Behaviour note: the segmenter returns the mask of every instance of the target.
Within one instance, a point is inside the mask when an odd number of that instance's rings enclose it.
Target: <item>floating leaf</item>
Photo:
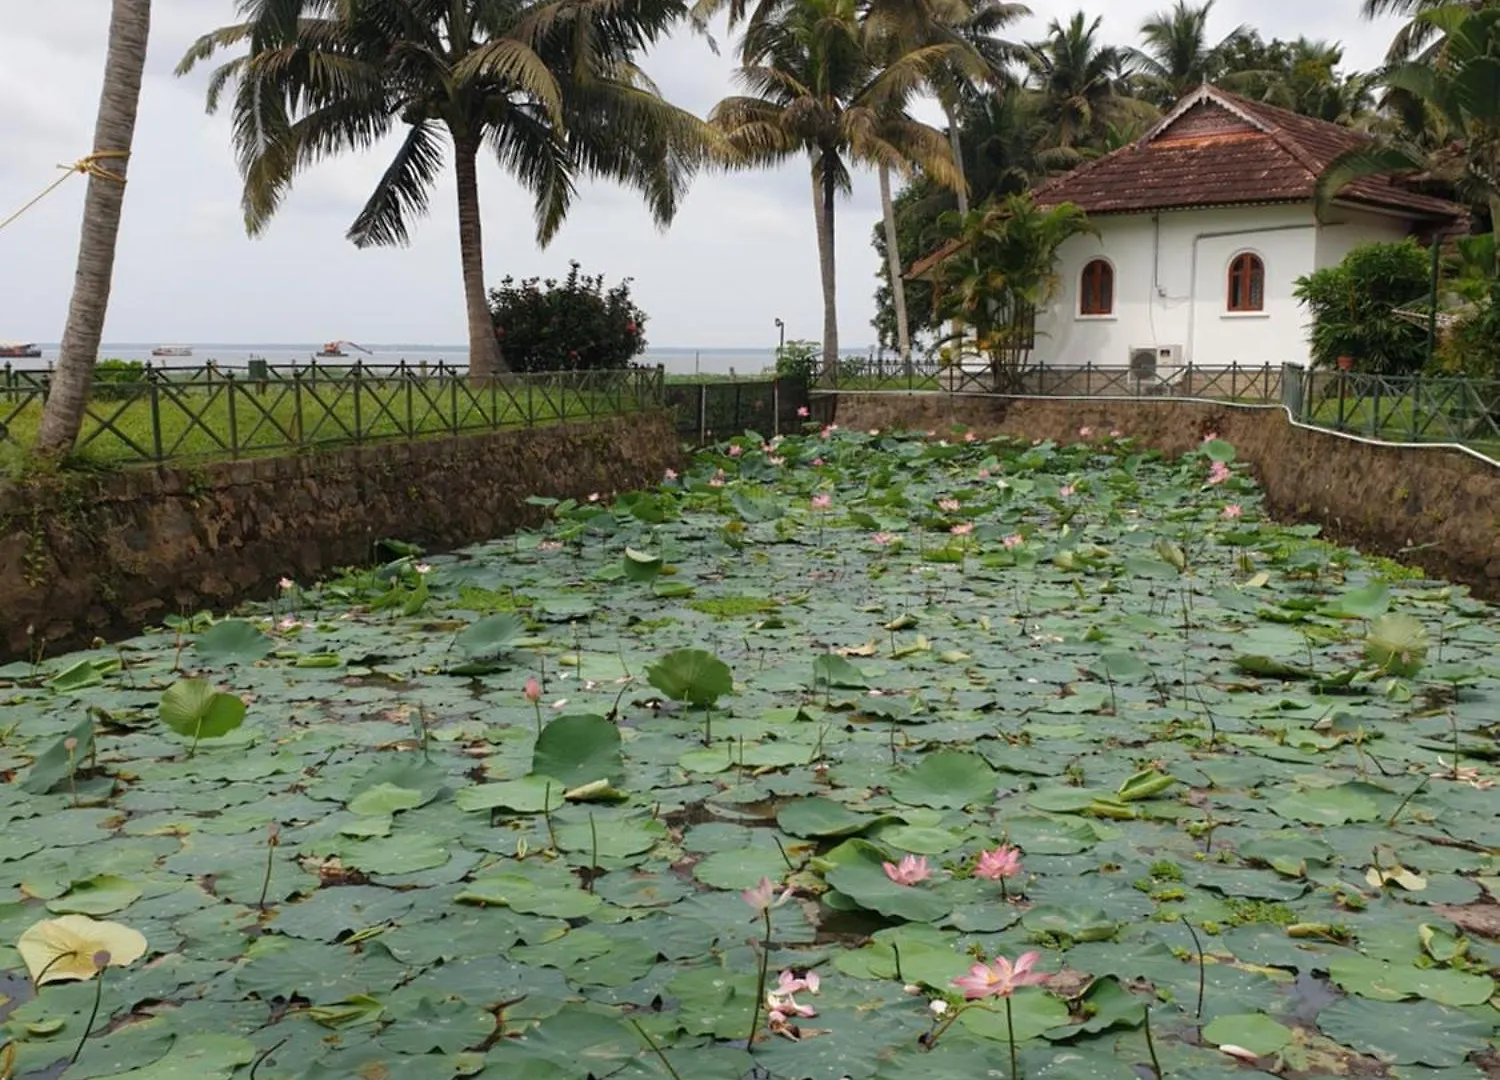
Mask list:
[[[1494,1032],[1494,1024],[1459,1010],[1427,1002],[1393,1004],[1356,998],[1349,998],[1332,1004],[1319,1011],[1317,1024],[1328,1037],[1386,1064],[1421,1064],[1436,1068],[1457,1068],[1470,1054],[1483,1050]]]
[[[35,923],[22,934],[16,946],[34,982],[40,985],[52,982],[92,979],[99,970],[95,965],[95,958],[102,953],[108,953],[107,966],[125,967],[146,955],[147,941],[140,932],[119,923],[95,920],[83,914],[68,914],[57,918]]]
[[[243,620],[229,619],[216,624],[200,635],[195,642],[195,649],[200,660],[211,665],[238,664],[251,664],[269,655],[275,646],[273,641],[250,623]]]
[[[665,655],[646,669],[649,683],[673,700],[701,707],[711,707],[721,697],[733,691],[733,679],[729,667],[711,653],[698,649],[680,649]]]
[[[996,775],[987,762],[977,754],[955,751],[941,751],[927,755],[916,767],[899,774],[890,781],[891,796],[908,805],[947,808],[958,808],[974,803],[988,803],[993,799],[996,787]]]
[[[1292,1040],[1292,1030],[1261,1013],[1238,1013],[1218,1016],[1204,1027],[1202,1033],[1204,1040],[1218,1046],[1231,1046],[1244,1048],[1258,1058],[1272,1054],[1286,1046]]]
[[[125,878],[108,874],[102,874],[73,883],[64,895],[47,903],[48,910],[57,914],[70,913],[93,915],[111,914],[123,910],[142,896],[140,888]]]
[[[179,734],[192,739],[195,745],[200,739],[221,737],[240,727],[246,715],[246,705],[235,695],[218,691],[204,679],[178,680],[164,691],[159,708],[159,714],[164,724]]]
[[[567,790],[602,780],[617,784],[623,780],[624,772],[619,729],[603,717],[590,714],[571,714],[554,719],[545,726],[535,745],[532,763],[532,773],[555,779]]]

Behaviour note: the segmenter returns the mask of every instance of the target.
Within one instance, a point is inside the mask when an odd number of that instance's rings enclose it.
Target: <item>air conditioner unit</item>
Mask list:
[[[1172,368],[1182,366],[1182,345],[1163,345],[1161,346],[1134,346],[1129,349],[1129,369],[1134,377],[1142,379],[1157,377],[1158,367]]]

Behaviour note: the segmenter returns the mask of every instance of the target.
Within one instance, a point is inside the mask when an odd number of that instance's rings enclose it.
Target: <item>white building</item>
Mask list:
[[[1306,314],[1292,294],[1298,277],[1337,264],[1357,244],[1415,236],[1424,240],[1464,220],[1463,208],[1413,191],[1388,176],[1351,183],[1320,222],[1313,211],[1315,182],[1334,159],[1367,137],[1348,129],[1205,86],[1179,103],[1142,139],[1040,186],[1034,196],[1041,207],[1073,202],[1087,213],[1099,235],[1073,237],[1062,246],[1057,267],[1061,284],[1051,305],[1039,312],[1032,364],[1133,366],[1141,374],[1191,363],[1203,365],[1308,363]],[[944,251],[922,261],[929,266],[948,253]]]

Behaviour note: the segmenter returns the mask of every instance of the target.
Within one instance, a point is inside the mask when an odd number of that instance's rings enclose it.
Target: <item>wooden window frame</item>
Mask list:
[[[1236,254],[1230,261],[1227,276],[1226,310],[1232,314],[1251,314],[1265,312],[1265,262],[1256,252],[1247,251]]]
[[[1112,317],[1114,313],[1115,285],[1114,267],[1107,259],[1099,257],[1087,261],[1080,274],[1079,315],[1086,318]]]

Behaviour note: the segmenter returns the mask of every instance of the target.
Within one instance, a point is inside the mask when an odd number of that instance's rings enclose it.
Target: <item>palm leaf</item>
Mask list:
[[[1418,173],[1427,169],[1427,159],[1420,149],[1408,144],[1378,143],[1354,148],[1336,157],[1318,178],[1314,193],[1315,213],[1321,219],[1343,189],[1358,180],[1375,176]]]
[[[357,247],[406,245],[409,241],[409,226],[412,218],[426,213],[431,192],[444,163],[440,126],[430,121],[413,126],[367,202],[347,232],[347,236]]]

